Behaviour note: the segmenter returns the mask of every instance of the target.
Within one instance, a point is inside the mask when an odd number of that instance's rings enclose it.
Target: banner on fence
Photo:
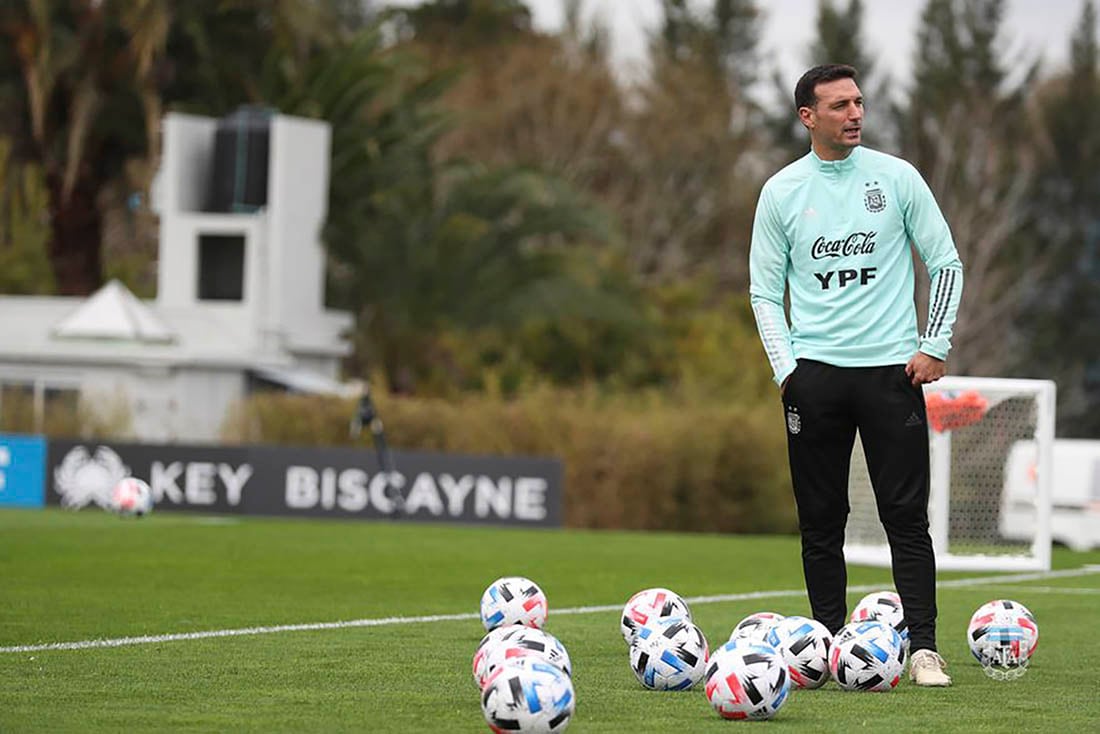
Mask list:
[[[401,518],[429,521],[560,527],[562,520],[562,472],[560,460],[544,458],[481,456],[394,451],[392,471],[383,472],[374,453],[365,449],[255,446],[235,447],[188,445],[161,445],[50,440],[46,476],[45,503],[76,508],[94,504],[106,506],[111,488],[121,478],[132,475],[150,483],[158,511],[180,509],[246,514],[352,518]]]

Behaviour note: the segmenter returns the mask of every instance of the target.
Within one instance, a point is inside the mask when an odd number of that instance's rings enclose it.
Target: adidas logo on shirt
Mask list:
[[[919,415],[914,412],[912,412],[908,418],[905,423],[905,427],[914,427],[923,425],[923,422]]]

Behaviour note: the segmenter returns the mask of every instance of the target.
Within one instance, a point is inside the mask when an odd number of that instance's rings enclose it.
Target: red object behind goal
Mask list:
[[[941,433],[977,423],[984,417],[989,406],[986,398],[978,392],[973,390],[956,393],[949,392],[945,393],[934,392],[926,395],[926,407],[929,422],[934,431]]]

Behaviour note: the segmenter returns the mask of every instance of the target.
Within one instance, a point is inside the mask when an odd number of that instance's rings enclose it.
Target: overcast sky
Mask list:
[[[1007,15],[1002,38],[1008,58],[1030,58],[1042,54],[1047,72],[1066,63],[1069,37],[1080,16],[1084,0],[1007,0]],[[757,4],[766,13],[761,49],[770,67],[779,68],[791,89],[807,62],[806,49],[813,39],[818,0],[758,0]],[[864,19],[863,36],[871,52],[880,58],[879,67],[889,70],[896,79],[908,81],[917,24],[926,0],[864,0]],[[602,19],[612,30],[613,54],[619,68],[628,77],[635,76],[633,69],[644,62],[646,33],[660,25],[660,0],[582,0],[583,17]],[[531,9],[536,27],[548,31],[559,29],[563,18],[564,0],[523,0]],[[418,0],[387,0],[393,5],[416,5]],[[708,0],[692,0],[697,8],[706,8]],[[846,6],[848,0],[834,0],[834,4]]]

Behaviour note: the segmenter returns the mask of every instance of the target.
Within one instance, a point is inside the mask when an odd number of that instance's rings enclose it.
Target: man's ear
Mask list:
[[[802,123],[807,129],[812,130],[816,123],[815,115],[813,109],[809,107],[803,106],[798,109],[799,118]]]

